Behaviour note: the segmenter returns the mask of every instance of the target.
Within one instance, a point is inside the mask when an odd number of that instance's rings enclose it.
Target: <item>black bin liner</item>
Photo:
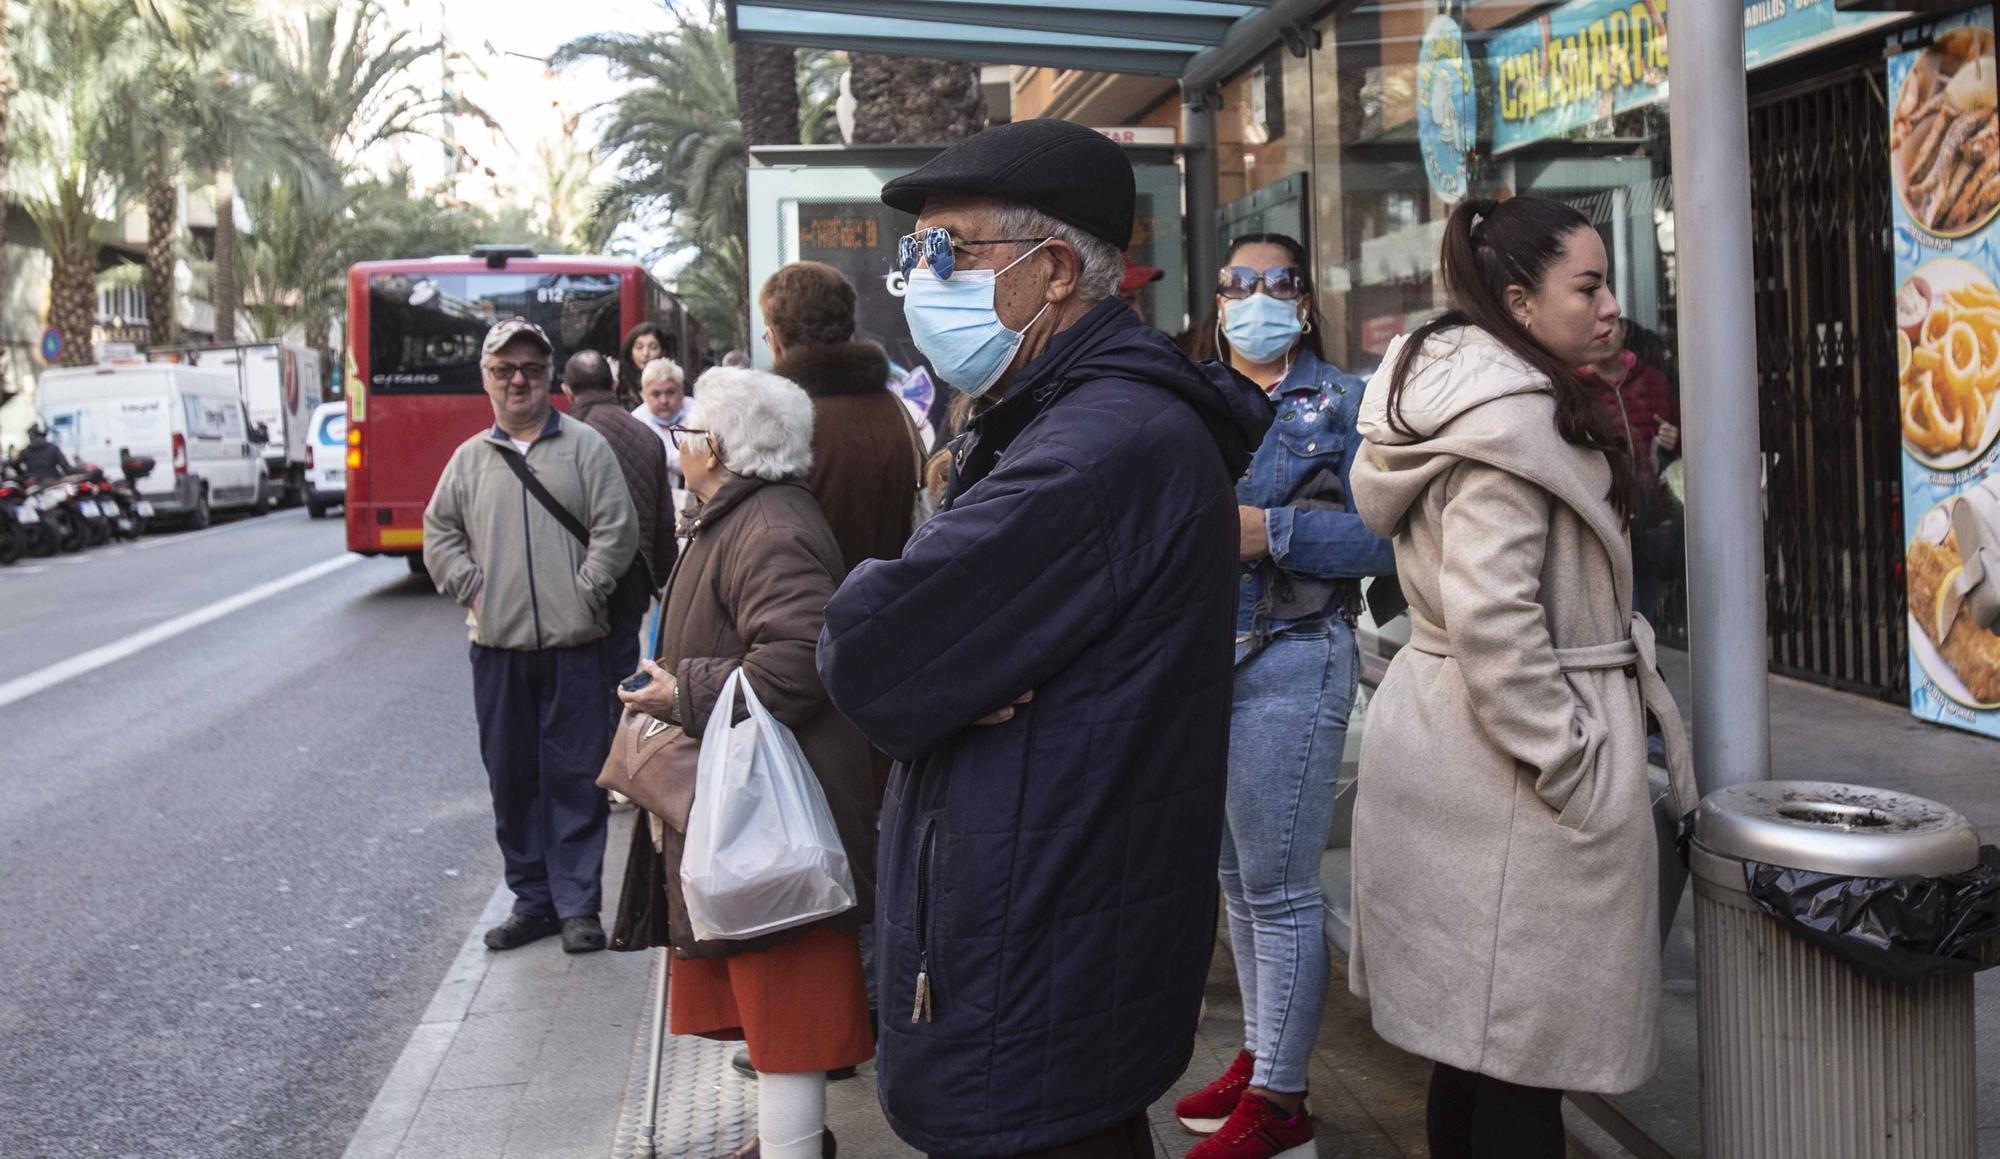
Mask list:
[[[1822,873],[1751,862],[1745,864],[1747,891],[1758,907],[1799,937],[1829,950],[1869,976],[1894,981],[1916,981],[1942,974],[1967,974],[2000,964],[2000,846],[1982,846],[1979,864],[1966,873],[1937,877],[1870,878]]]

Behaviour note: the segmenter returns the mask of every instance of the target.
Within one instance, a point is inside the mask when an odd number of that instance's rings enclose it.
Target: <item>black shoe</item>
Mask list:
[[[488,930],[484,937],[486,947],[498,951],[511,950],[554,935],[562,931],[562,923],[553,915],[537,915],[516,913],[500,924]]]
[[[731,1061],[732,1068],[742,1077],[749,1080],[756,1080],[759,1074],[752,1065],[746,1048],[739,1048],[733,1055]],[[848,1066],[826,1071],[826,1078],[831,1082],[842,1081],[856,1077],[857,1072],[856,1066]]]
[[[732,1153],[731,1159],[760,1159],[761,1151],[760,1140],[753,1137],[749,1143]],[[837,1159],[837,1145],[833,1134],[829,1128],[822,1128],[822,1159]]]
[[[603,951],[606,947],[606,936],[599,919],[595,916],[562,918],[561,929],[563,949],[566,953],[577,954]]]

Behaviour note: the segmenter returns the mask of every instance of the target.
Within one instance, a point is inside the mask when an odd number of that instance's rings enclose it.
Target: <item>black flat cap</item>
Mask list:
[[[991,198],[1028,205],[1124,250],[1131,243],[1136,195],[1133,171],[1121,147],[1091,128],[1058,119],[1033,119],[989,128],[953,145],[917,169],[884,185],[880,199],[889,207],[919,215],[927,198],[939,195],[965,195]]]

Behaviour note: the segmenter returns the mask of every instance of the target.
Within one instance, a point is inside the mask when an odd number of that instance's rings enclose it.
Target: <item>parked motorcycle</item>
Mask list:
[[[131,455],[127,450],[120,448],[121,479],[105,483],[112,501],[116,502],[123,517],[123,532],[127,538],[135,540],[144,534],[153,514],[152,504],[140,495],[137,482],[151,473],[157,463],[152,457]]]
[[[93,469],[86,464],[81,469],[65,477],[63,481],[68,489],[67,507],[79,526],[84,547],[93,547],[105,544],[112,538],[113,530],[111,515],[98,500],[98,485],[92,474]]]
[[[39,530],[39,512],[25,502],[25,494],[20,486],[10,479],[0,478],[0,567],[15,564],[31,547],[31,526]]]
[[[26,484],[27,501],[34,505],[39,515],[40,539],[30,550],[37,555],[51,555],[57,552],[72,553],[82,550],[85,545],[85,534],[80,517],[70,508],[71,488],[60,480],[42,482],[31,479]]]

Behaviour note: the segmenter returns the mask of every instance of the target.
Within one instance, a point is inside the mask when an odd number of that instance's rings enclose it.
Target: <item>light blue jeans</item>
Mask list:
[[[1352,632],[1343,621],[1305,623],[1283,634],[1237,668],[1234,681],[1227,809],[1219,872],[1244,1011],[1245,1047],[1257,1057],[1251,1085],[1281,1093],[1305,1092],[1310,1054],[1317,1036],[1329,970],[1319,870],[1332,819],[1349,715],[1356,692],[1358,653]]]

